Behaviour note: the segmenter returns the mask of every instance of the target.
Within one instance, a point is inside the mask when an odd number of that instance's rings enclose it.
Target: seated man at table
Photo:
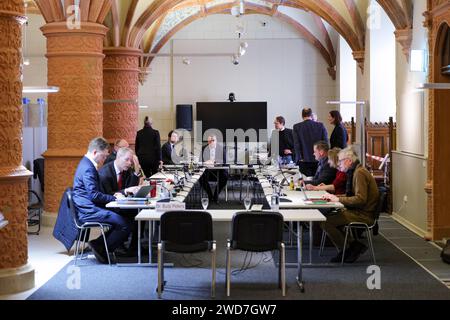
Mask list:
[[[109,252],[112,252],[123,243],[130,233],[130,222],[119,214],[104,208],[107,203],[114,201],[118,198],[124,197],[120,192],[113,195],[103,193],[100,189],[100,180],[97,168],[101,167],[109,153],[108,151],[109,145],[103,137],[99,137],[92,140],[89,145],[87,153],[81,160],[76,170],[73,185],[73,199],[77,212],[80,223],[92,222],[109,223],[111,227],[106,234],[106,240]],[[108,259],[104,245],[103,237],[101,236],[96,239],[88,242],[97,260],[101,263],[108,263]]]
[[[170,165],[179,164],[181,160],[186,160],[187,156],[187,151],[183,148],[178,152],[177,152],[175,147],[177,144],[179,140],[178,134],[175,130],[171,130],[168,135],[168,141],[161,147],[162,155],[162,160],[164,165]]]
[[[328,194],[323,197],[332,202],[340,202],[346,207],[337,214],[327,217],[327,221],[321,224],[322,229],[327,233],[330,238],[340,251],[337,256],[330,260],[333,262],[340,262],[342,258],[344,242],[345,238],[343,230],[344,226],[352,222],[362,222],[370,225],[374,223],[374,214],[379,196],[378,188],[375,180],[368,170],[362,165],[354,151],[350,147],[343,150],[339,153],[339,162],[338,160],[339,170],[347,173],[347,184],[346,195],[339,196]],[[344,262],[353,262],[357,260],[359,256],[367,250],[366,246],[357,240],[353,240],[346,251]]]
[[[337,171],[336,168],[331,167],[328,160],[328,156],[329,146],[328,142],[324,141],[319,141],[313,144],[314,156],[318,163],[318,167],[316,172],[312,180],[305,183],[317,186],[321,184],[326,184],[326,185],[330,184],[335,180]]]
[[[201,185],[208,195],[209,199],[217,203],[219,194],[227,184],[228,178],[228,174],[226,170],[218,169],[208,169],[202,176],[200,180]],[[223,146],[217,143],[217,138],[214,134],[208,137],[208,145],[204,148],[203,153],[203,162],[205,165],[224,164],[226,163],[226,157]],[[215,190],[214,195],[209,184],[210,180],[216,182],[218,179],[218,185]]]
[[[116,159],[113,161],[103,166],[99,171],[100,185],[100,189],[103,193],[113,195],[111,194],[120,193],[125,196],[136,193],[140,189],[139,184],[142,171],[137,157],[131,149],[127,148],[120,148],[117,152]],[[137,250],[137,232],[136,223],[132,223],[132,238],[128,250],[130,254]],[[132,220],[138,212],[137,210],[121,210],[118,211],[124,218]]]

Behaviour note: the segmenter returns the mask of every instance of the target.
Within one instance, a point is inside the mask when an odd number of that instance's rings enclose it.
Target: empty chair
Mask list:
[[[27,223],[28,221],[28,227],[36,227],[38,228],[34,231],[28,231],[28,234],[32,234],[39,235],[40,230],[41,226],[41,220],[43,208],[43,203],[41,199],[38,194],[34,191],[29,189],[28,194],[29,197],[28,202],[28,218]]]
[[[111,228],[111,225],[105,223],[95,222],[91,222],[81,223],[78,218],[78,214],[75,205],[73,201],[73,188],[66,188],[67,199],[68,205],[75,224],[79,231],[76,243],[74,262],[76,266],[80,244],[82,240],[81,251],[81,256],[83,255],[85,243],[91,228],[99,228],[101,231],[103,237],[105,248],[107,255],[109,265],[111,265],[111,262],[107,245],[105,233],[107,229]]]
[[[283,216],[277,212],[238,212],[233,216],[232,223],[232,233],[231,240],[228,240],[227,245],[226,268],[226,292],[228,297],[230,295],[231,277],[231,250],[238,250],[254,252],[262,252],[275,250],[279,250],[279,257],[278,284],[282,291],[282,295],[285,296],[286,289],[285,280],[285,247],[283,241]]]
[[[200,211],[172,211],[162,214],[160,221],[160,241],[158,244],[158,286],[157,290],[160,299],[165,286],[164,275],[164,260],[163,258],[164,252],[185,253],[196,253],[206,251],[211,251],[211,257],[212,280],[211,285],[211,297],[215,297],[216,269],[216,244],[213,238],[213,230],[212,217],[208,212]]]

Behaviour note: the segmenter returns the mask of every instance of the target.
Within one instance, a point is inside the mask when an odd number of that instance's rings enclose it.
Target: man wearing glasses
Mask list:
[[[343,231],[343,227],[352,222],[360,222],[368,224],[373,224],[374,220],[374,216],[379,196],[378,188],[375,180],[368,170],[362,165],[354,151],[350,147],[343,150],[339,153],[338,169],[347,174],[346,196],[338,196],[330,194],[326,194],[324,198],[332,202],[341,202],[346,208],[335,215],[329,216],[326,221],[321,224],[322,229],[325,231],[333,242],[340,250],[337,256],[333,258],[330,262],[340,262],[342,259],[343,248],[345,239]],[[353,240],[349,246],[345,253],[344,261],[351,263],[355,261],[367,250],[366,246],[357,240]]]
[[[118,214],[109,210],[102,208],[106,204],[124,196],[120,192],[113,195],[105,194],[100,191],[100,182],[99,175],[97,170],[102,166],[109,153],[108,151],[109,145],[103,137],[99,137],[92,140],[89,145],[87,154],[81,160],[78,166],[74,177],[73,188],[73,200],[78,214],[78,218],[81,223],[92,222],[108,223],[112,226],[106,234],[107,243],[108,249],[112,252],[121,244],[125,241],[130,232],[130,223],[124,218]],[[107,263],[108,260],[102,237],[88,242],[97,260],[101,263]]]
[[[208,169],[202,176],[200,180],[201,185],[208,195],[208,198],[212,201],[218,203],[218,199],[219,195],[224,188],[227,184],[228,178],[228,174],[226,170],[218,169]],[[226,164],[226,155],[223,146],[217,142],[217,136],[212,135],[208,137],[208,145],[204,148],[203,153],[203,162],[207,165],[213,166],[215,164]],[[218,179],[218,184],[216,188],[214,193],[213,193],[209,184],[210,181],[217,181]]]

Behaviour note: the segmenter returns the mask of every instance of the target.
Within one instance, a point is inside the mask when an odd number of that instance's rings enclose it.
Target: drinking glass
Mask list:
[[[249,211],[251,204],[251,198],[248,197],[244,199],[244,204],[247,211]]]
[[[201,201],[203,209],[206,210],[208,206],[209,202],[209,199],[207,198],[202,198]]]

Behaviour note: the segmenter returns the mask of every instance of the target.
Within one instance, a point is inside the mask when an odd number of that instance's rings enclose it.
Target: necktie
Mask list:
[[[117,182],[119,191],[120,190],[122,190],[122,186],[123,182],[122,180],[123,180],[122,176],[122,172],[120,172],[118,176],[118,180]]]

